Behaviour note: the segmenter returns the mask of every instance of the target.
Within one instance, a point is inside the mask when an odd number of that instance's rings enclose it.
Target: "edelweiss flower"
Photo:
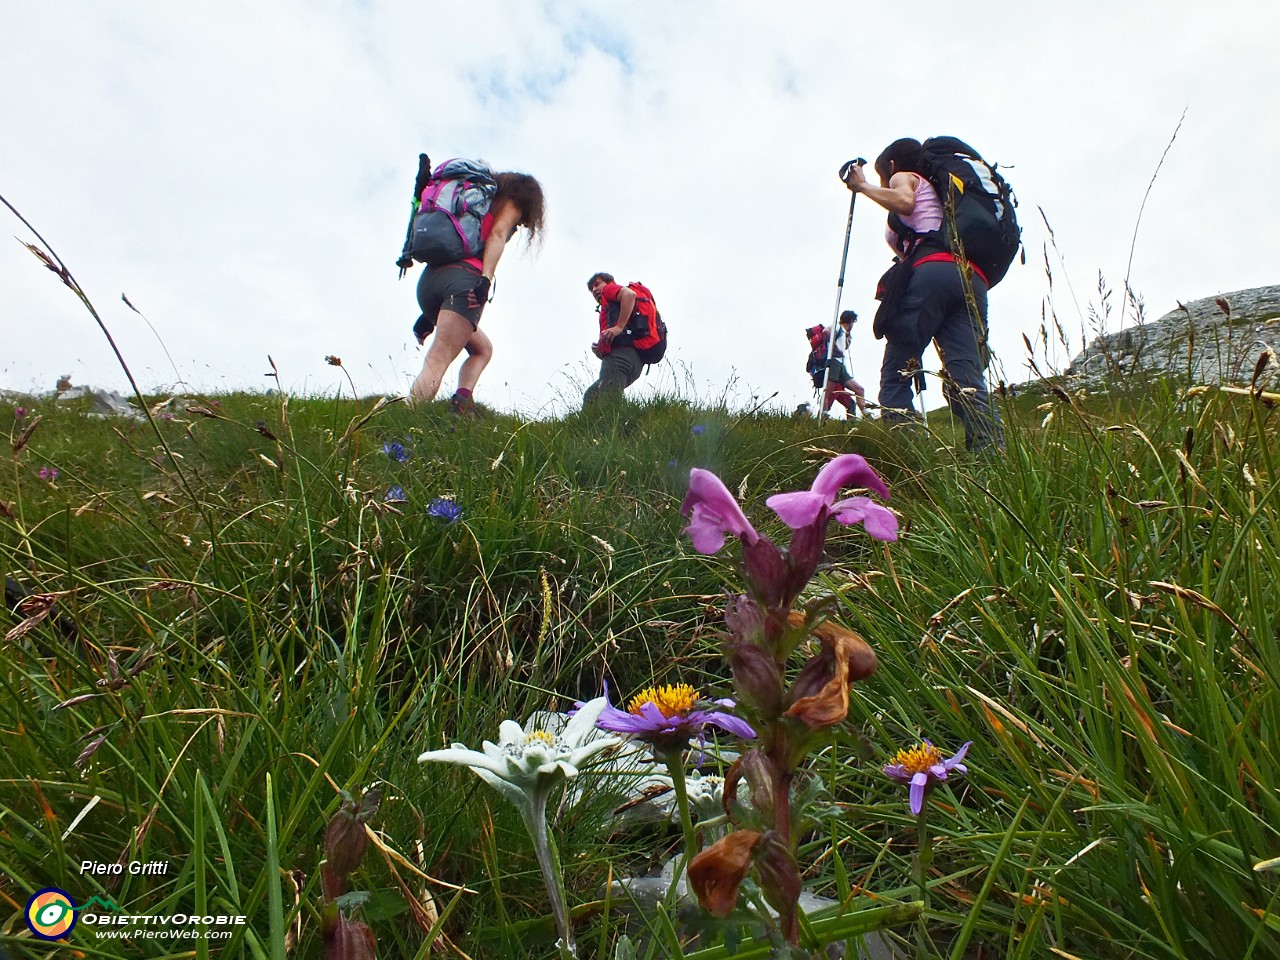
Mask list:
[[[885,774],[898,782],[911,784],[909,794],[912,815],[919,816],[922,810],[926,792],[939,783],[947,780],[950,773],[967,774],[967,768],[962,762],[973,741],[966,742],[952,757],[944,759],[940,750],[927,740],[923,740],[918,746],[900,750],[895,754],[891,763],[882,769]]]
[[[533,727],[527,731],[515,720],[504,720],[500,726],[498,744],[484,740],[481,751],[471,750],[461,743],[454,743],[451,748],[426,752],[419,756],[419,762],[434,761],[455,763],[466,766],[509,799],[527,816],[542,813],[552,790],[563,781],[577,776],[582,765],[599,752],[619,742],[617,737],[600,737],[596,731],[596,722],[607,705],[606,699],[601,697],[582,705],[557,734]]]
[[[725,777],[713,774],[704,774],[698,770],[693,770],[685,776],[686,797],[691,810],[698,820],[709,820],[722,814]],[[673,789],[674,783],[671,776],[660,774],[653,778],[657,781]],[[739,798],[746,792],[746,787],[739,787]],[[677,817],[679,812],[673,810]]]

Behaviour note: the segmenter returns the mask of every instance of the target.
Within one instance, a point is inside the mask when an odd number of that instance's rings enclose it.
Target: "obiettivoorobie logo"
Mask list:
[[[94,896],[78,907],[65,891],[51,887],[39,890],[29,900],[25,914],[27,925],[35,936],[47,940],[59,940],[68,938],[76,924],[79,912],[97,908],[103,911],[120,913],[120,907],[109,898]]]

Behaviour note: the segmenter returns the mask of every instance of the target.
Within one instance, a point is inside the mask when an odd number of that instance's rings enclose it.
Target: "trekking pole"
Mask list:
[[[827,387],[830,375],[830,362],[839,315],[851,236],[851,231],[857,193],[852,190],[841,261],[833,318],[828,333],[822,385],[819,401],[819,423],[826,416],[826,399]],[[839,175],[842,182],[846,182],[851,169],[855,165],[865,165],[865,159],[859,157],[844,164],[840,169]]]
[[[421,194],[430,179],[431,173],[431,164],[427,153],[420,153],[419,158],[419,167],[415,180],[415,184],[405,242],[401,257],[397,262],[399,269],[399,279],[403,279],[413,262],[409,252],[413,236],[414,224],[419,207]]]

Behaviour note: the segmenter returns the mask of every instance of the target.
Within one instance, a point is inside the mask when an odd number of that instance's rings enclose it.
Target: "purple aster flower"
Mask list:
[[[52,483],[57,480],[60,471],[55,467],[42,467],[38,473],[39,479]]]
[[[750,545],[759,540],[760,536],[752,526],[734,497],[714,473],[700,468],[690,470],[690,484],[688,493],[681,507],[681,514],[691,519],[686,529],[697,552],[715,554],[723,547],[726,533],[735,535]]]
[[[391,486],[386,492],[384,498],[384,502],[391,503],[402,503],[407,502],[408,498],[402,486]]]
[[[402,463],[407,461],[410,456],[404,445],[399,442],[391,441],[383,444],[383,451],[387,456],[396,461]]]
[[[702,435],[706,429],[705,425],[697,424],[692,427],[692,431],[693,435],[698,436]]]
[[[743,720],[721,709],[734,706],[734,701],[726,698],[712,701],[700,700],[694,688],[686,683],[648,688],[632,699],[627,710],[620,710],[607,703],[596,723],[601,730],[630,735],[647,742],[660,750],[683,749],[694,737],[704,741],[706,725],[714,726],[743,739],[753,739],[756,735],[754,729]]]
[[[900,750],[894,756],[891,763],[882,768],[885,775],[901,783],[909,783],[910,808],[913,815],[919,816],[922,810],[926,793],[938,783],[946,781],[950,773],[967,774],[967,767],[962,763],[973,741],[966,742],[951,758],[943,758],[940,750],[925,739],[917,746]]]
[[[24,419],[28,414],[27,408],[20,406],[14,408],[14,415],[15,419],[20,420]]]
[[[454,524],[461,516],[463,511],[453,498],[448,496],[435,497],[428,505],[425,514],[439,519],[448,524]]]
[[[798,530],[833,518],[846,526],[861,522],[870,536],[881,541],[897,540],[898,520],[892,512],[866,497],[857,496],[837,501],[836,497],[843,487],[854,486],[869,488],[885,499],[889,497],[888,489],[882,480],[860,455],[846,454],[834,458],[821,469],[809,490],[778,494],[767,499],[767,504],[788,527]]]

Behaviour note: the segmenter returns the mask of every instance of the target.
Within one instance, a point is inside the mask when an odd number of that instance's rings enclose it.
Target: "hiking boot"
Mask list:
[[[452,414],[462,417],[476,418],[478,414],[474,400],[470,397],[463,397],[456,393],[450,398],[449,405]]]

